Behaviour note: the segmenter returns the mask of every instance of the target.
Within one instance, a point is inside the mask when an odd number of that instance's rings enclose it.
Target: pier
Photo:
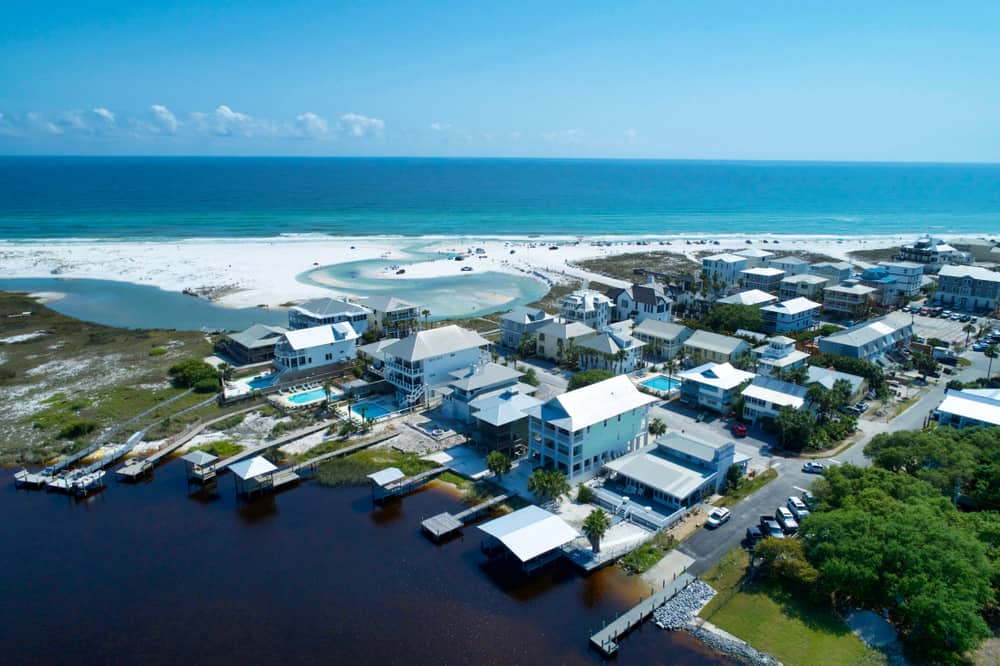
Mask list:
[[[372,481],[372,497],[373,503],[379,504],[392,497],[405,495],[428,483],[436,477],[449,469],[445,466],[441,466],[410,477],[403,476],[401,471],[391,467],[368,476]]]
[[[422,528],[433,540],[438,541],[444,537],[462,528],[466,522],[471,520],[488,510],[501,504],[514,497],[516,493],[502,495],[486,500],[455,514],[444,512],[422,521]]]
[[[681,574],[647,598],[643,600],[590,637],[590,644],[605,656],[610,656],[617,652],[620,638],[648,618],[654,611],[672,598],[694,580],[693,576],[685,572]]]

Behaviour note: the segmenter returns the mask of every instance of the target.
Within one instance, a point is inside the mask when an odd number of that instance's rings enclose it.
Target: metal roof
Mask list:
[[[495,426],[505,425],[527,417],[526,410],[542,405],[542,401],[524,393],[510,389],[499,393],[480,397],[470,402],[469,406],[473,409],[472,417]]]
[[[359,337],[351,325],[347,322],[340,322],[333,324],[329,324],[284,332],[284,336],[291,348],[297,351],[335,343],[339,341],[355,339]]]
[[[282,327],[272,326],[261,324],[255,324],[243,331],[229,335],[229,339],[244,347],[249,349],[274,345],[281,336],[287,330]]]
[[[758,376],[740,393],[746,397],[751,397],[780,406],[789,406],[799,409],[805,404],[806,387],[783,381],[776,378]]]
[[[806,311],[819,309],[822,305],[804,297],[799,297],[765,306],[761,310],[765,311],[792,315],[799,314]]]
[[[344,300],[329,298],[311,299],[290,309],[292,309],[314,317],[326,317],[339,314],[367,314],[371,311],[367,308]]]
[[[563,546],[577,538],[579,533],[559,517],[535,505],[531,505],[509,514],[480,525],[479,529],[497,539],[521,561],[526,562],[534,558]]]
[[[627,377],[620,375],[552,398],[541,406],[530,410],[529,414],[568,431],[575,431],[657,401],[658,399],[640,392]]]
[[[684,499],[714,477],[715,473],[699,471],[670,460],[656,453],[654,448],[648,447],[626,455],[607,463],[605,467],[649,487],[656,489],[678,499]]]
[[[482,364],[474,364],[449,373],[455,379],[447,383],[449,386],[469,391],[475,390],[504,383],[512,383],[524,374],[518,370],[492,362]]]
[[[937,411],[993,425],[1000,425],[1000,402],[987,396],[973,394],[963,391],[949,390],[937,409]]]
[[[391,295],[373,295],[368,297],[364,301],[364,306],[372,310],[384,313],[415,308],[420,306]]]
[[[266,459],[260,456],[256,456],[247,460],[240,461],[229,465],[229,468],[235,475],[244,480],[253,478],[273,472],[278,468]]]
[[[816,383],[820,384],[831,391],[836,380],[847,380],[851,385],[851,393],[854,394],[865,380],[862,377],[817,366],[808,366],[807,384],[811,384]]]
[[[729,363],[718,364],[709,362],[677,375],[684,381],[692,381],[725,390],[734,388],[754,377],[754,373],[740,370],[735,368]]]
[[[524,324],[535,323],[548,320],[554,317],[543,310],[536,308],[531,308],[524,306],[518,306],[500,317],[501,320],[515,322]]]
[[[205,451],[197,450],[193,450],[181,457],[181,460],[200,466],[203,465],[208,464],[218,459],[218,456],[209,453]]]
[[[449,325],[444,327],[416,332],[384,349],[385,354],[413,362],[477,347],[483,347],[489,345],[488,341],[475,332],[455,325]]]
[[[676,323],[647,318],[635,327],[633,332],[664,340],[674,340],[685,333],[691,331],[687,327]]]
[[[978,266],[966,266],[944,265],[939,272],[939,277],[950,277],[961,278],[968,277],[974,280],[992,282],[1000,282],[1000,273],[995,272]]]
[[[684,342],[684,347],[692,347],[718,353],[731,354],[748,345],[744,340],[707,331],[698,330]]]
[[[732,443],[721,443],[717,444],[698,439],[677,431],[670,431],[658,438],[655,443],[658,447],[671,451],[676,451],[707,462],[712,462],[715,458],[718,450]]]
[[[405,474],[399,469],[395,467],[390,467],[367,475],[367,477],[380,486],[384,486],[388,484],[399,480],[405,478]]]
[[[728,304],[751,305],[759,305],[763,303],[770,303],[776,301],[777,297],[761,290],[751,289],[724,298],[718,299],[718,303]]]

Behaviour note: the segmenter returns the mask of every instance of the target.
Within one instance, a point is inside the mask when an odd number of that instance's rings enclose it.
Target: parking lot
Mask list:
[[[914,335],[925,338],[936,338],[961,345],[966,342],[966,332],[962,329],[970,323],[939,317],[932,317],[913,313]],[[996,322],[987,318],[980,318],[973,324],[977,330],[982,326],[993,327]]]

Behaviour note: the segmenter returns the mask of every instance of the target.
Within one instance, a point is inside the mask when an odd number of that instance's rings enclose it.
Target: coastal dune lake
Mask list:
[[[188,496],[181,462],[174,460],[158,468],[152,480],[136,486],[111,483],[104,492],[83,501],[37,491],[15,491],[9,470],[2,470],[0,516],[4,529],[4,547],[0,552],[0,587],[4,592],[0,628],[5,663],[263,663],[557,664],[601,663],[587,645],[590,633],[637,601],[643,588],[613,566],[585,578],[569,566],[555,566],[528,580],[502,567],[486,566],[477,529],[467,526],[462,537],[437,546],[420,534],[420,519],[457,506],[457,498],[435,486],[373,511],[367,487],[329,488],[310,483],[244,506],[236,503],[231,475],[220,477],[216,495]],[[685,634],[665,632],[648,623],[624,639],[617,664],[730,664],[726,658],[713,655]]]

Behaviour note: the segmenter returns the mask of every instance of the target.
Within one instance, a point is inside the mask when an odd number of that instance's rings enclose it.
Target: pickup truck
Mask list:
[[[760,528],[765,538],[772,538],[783,539],[785,536],[784,531],[773,515],[762,515],[760,518]]]

